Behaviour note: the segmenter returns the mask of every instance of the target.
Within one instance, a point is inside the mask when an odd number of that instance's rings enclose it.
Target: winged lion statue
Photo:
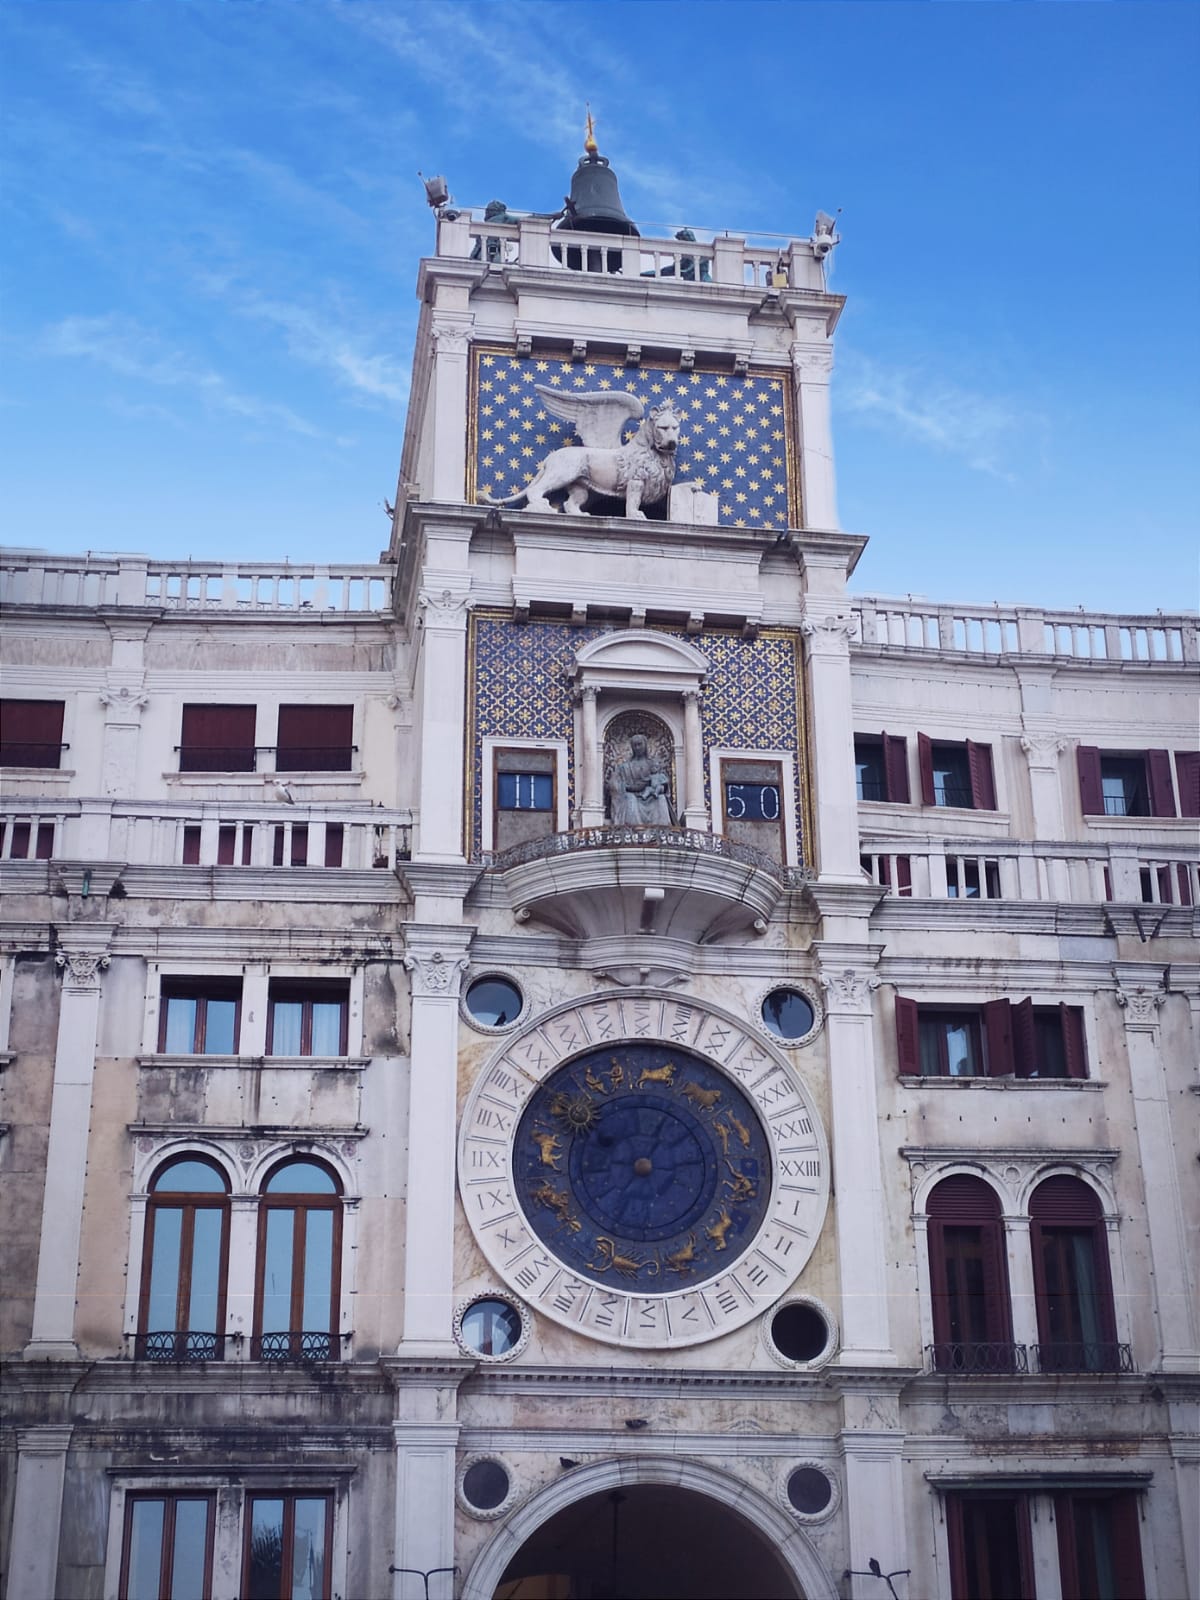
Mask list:
[[[675,477],[675,453],[679,442],[680,422],[670,399],[646,412],[642,400],[625,391],[591,391],[575,394],[536,384],[536,391],[551,414],[573,425],[582,443],[553,450],[542,463],[527,488],[507,498],[480,497],[495,505],[514,505],[524,497],[528,511],[546,512],[554,509],[548,497],[566,491],[562,511],[582,513],[589,492],[625,499],[627,517],[645,518],[643,507],[664,500]],[[631,420],[640,420],[640,426],[629,442],[621,442],[622,428]]]

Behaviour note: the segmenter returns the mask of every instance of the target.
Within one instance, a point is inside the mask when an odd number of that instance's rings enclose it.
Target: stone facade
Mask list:
[[[681,1549],[716,1530],[708,1592],[883,1600],[888,1572],[901,1597],[968,1595],[971,1543],[1019,1545],[1022,1579],[1041,1599],[1087,1592],[1086,1550],[1106,1552],[1147,1597],[1197,1594],[1196,1118],[1200,1016],[1194,617],[1104,617],[855,597],[847,587],[865,540],[838,529],[827,397],[839,300],[824,285],[825,240],[766,255],[741,244],[573,238],[578,271],[561,261],[544,220],[488,224],[447,213],[419,277],[421,316],[391,549],[378,565],[305,568],[8,556],[0,1012],[6,1600],[118,1600],[190,1527],[211,1600],[254,1594],[489,1600],[505,1575],[526,1596],[674,1593],[637,1518],[652,1513]],[[515,494],[566,431],[538,418],[536,381],[673,397],[683,419],[676,498],[644,519],[490,507],[479,491]],[[672,827],[611,827],[605,779],[633,733],[647,730],[671,785]],[[612,1507],[612,1570],[579,1530],[591,1504]],[[1092,1263],[1089,1285],[1051,1283],[1057,1241]],[[607,1119],[619,1149],[601,1194],[589,1132]],[[554,1522],[576,1554],[552,1566],[544,1531]],[[629,1515],[628,1569],[617,1573],[617,1508]],[[952,1288],[978,1245],[986,1280]],[[254,1543],[277,1518],[283,1553]]]

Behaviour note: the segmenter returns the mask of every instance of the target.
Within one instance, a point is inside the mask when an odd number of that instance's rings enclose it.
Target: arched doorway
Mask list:
[[[835,1585],[801,1530],[783,1510],[727,1474],[699,1464],[674,1461],[612,1461],[572,1471],[517,1511],[481,1554],[464,1585],[464,1600],[836,1600]]]

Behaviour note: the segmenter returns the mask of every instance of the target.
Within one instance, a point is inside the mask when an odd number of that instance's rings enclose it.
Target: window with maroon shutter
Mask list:
[[[256,707],[252,705],[183,705],[180,742],[180,772],[255,771],[255,745]]]
[[[899,1074],[917,1076],[920,1072],[920,1056],[917,1002],[897,995],[895,999],[895,1016]]]
[[[919,732],[917,736],[918,762],[922,805],[933,807],[936,803],[934,787],[933,760],[933,743],[929,736]]]
[[[353,706],[349,705],[281,705],[279,709],[276,761],[276,770],[280,772],[309,771],[351,771],[353,764]]]
[[[907,742],[903,736],[884,734],[856,734],[854,741],[857,795],[859,800],[910,803],[910,789],[907,765]]]
[[[918,757],[922,802],[925,806],[948,807],[964,809],[996,810],[996,803],[991,746],[970,741],[935,741],[925,734],[917,733]]]
[[[1116,1600],[1146,1600],[1138,1510],[1135,1494],[1129,1491],[1105,1492],[1099,1489],[1056,1494],[1054,1505],[1059,1557],[1062,1600],[1093,1600],[1094,1596],[1111,1595]]]
[[[1170,752],[1166,750],[1148,750],[1145,754],[1150,813],[1154,817],[1176,817],[1175,797],[1172,781]]]
[[[61,766],[62,738],[65,703],[60,701],[9,699],[0,699],[0,765],[57,769]]]
[[[1099,748],[1079,745],[1076,751],[1076,757],[1080,788],[1081,808],[1084,815],[1105,815],[1105,806],[1101,779],[1100,754]]]
[[[1181,752],[1177,751],[1175,755],[1176,771],[1178,782],[1180,816],[1190,818],[1200,818],[1200,752],[1191,751]]]
[[[982,1007],[986,1045],[987,1075],[992,1077],[1011,1076],[1014,1072],[1013,1032],[1010,1003],[1006,998],[985,1003]]]
[[[1047,1178],[1034,1191],[1029,1205],[1039,1340],[1039,1368],[1044,1372],[1115,1371],[1128,1363],[1128,1350],[1117,1345],[1106,1229],[1099,1200],[1093,1190],[1077,1178],[1065,1175]]]
[[[927,1209],[934,1340],[933,1363],[935,1370],[971,1374],[1014,1370],[1016,1353],[1012,1341],[1007,1271],[1000,1201],[994,1190],[979,1177],[958,1175],[941,1180],[930,1193]]]
[[[967,1492],[947,1495],[947,1527],[951,1575],[951,1600],[1036,1600],[1028,1499],[1024,1495]]]
[[[902,736],[894,736],[883,732],[884,762],[888,801],[909,804],[911,799],[907,757],[907,740]]]
[[[996,810],[996,803],[992,754],[992,746],[968,740],[966,744],[972,807],[981,810]]]
[[[1173,817],[1177,814],[1171,768],[1171,754],[1168,750],[1108,751],[1082,745],[1076,748],[1082,811],[1085,816]],[[1180,769],[1181,791],[1184,783],[1184,772]]]

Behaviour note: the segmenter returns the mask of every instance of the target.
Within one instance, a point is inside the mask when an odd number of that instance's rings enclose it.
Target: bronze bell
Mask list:
[[[556,226],[562,230],[612,234],[638,237],[640,231],[625,213],[618,190],[617,178],[606,158],[593,151],[581,158],[572,177],[570,196],[566,203],[566,214]]]

